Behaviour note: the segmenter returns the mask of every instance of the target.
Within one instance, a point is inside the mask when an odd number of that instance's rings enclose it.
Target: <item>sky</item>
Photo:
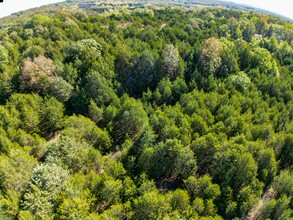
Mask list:
[[[293,19],[293,0],[228,0],[232,2],[242,3],[253,6],[255,7],[264,9],[278,13],[290,18]],[[36,7],[43,5],[59,2],[63,1],[61,0],[8,0],[3,0],[3,3],[0,3],[0,17],[3,17],[11,14],[12,13],[31,8]]]
[[[271,11],[285,16],[289,18],[293,19],[293,0],[228,0],[231,2],[241,3],[253,6],[259,8]]]
[[[18,12],[24,10],[49,4],[63,1],[61,0],[3,0],[2,4],[1,2],[0,5],[0,18],[12,14],[10,13]]]

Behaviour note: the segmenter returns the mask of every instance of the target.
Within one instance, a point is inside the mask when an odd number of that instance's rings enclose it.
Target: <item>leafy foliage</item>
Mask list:
[[[256,219],[292,219],[293,115],[293,81],[292,24],[276,17],[212,7],[193,10],[177,7],[154,7],[138,3],[127,4],[105,3],[94,7],[95,12],[84,9],[53,10],[33,14],[26,13],[1,20],[0,45],[0,218],[7,219],[228,219],[243,219],[253,212]]]

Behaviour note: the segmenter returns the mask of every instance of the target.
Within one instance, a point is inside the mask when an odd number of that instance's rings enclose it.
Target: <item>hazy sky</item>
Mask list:
[[[0,3],[0,17],[3,17],[11,14],[12,13],[24,10],[31,8],[37,7],[48,4],[59,2],[63,1],[61,0],[3,0],[3,3]]]
[[[292,19],[293,19],[293,0],[230,0],[228,1],[243,3],[268,10],[279,13]],[[3,0],[3,3],[0,3],[0,17],[3,17],[9,15],[14,12],[16,12],[43,5],[53,3],[60,2],[63,0]]]
[[[228,0],[232,2],[242,3],[264,9],[278,13],[283,15],[289,18],[293,19],[293,0]]]

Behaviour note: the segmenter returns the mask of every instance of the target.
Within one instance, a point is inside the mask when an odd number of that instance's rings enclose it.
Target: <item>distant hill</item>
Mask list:
[[[110,7],[120,8],[124,7],[139,8],[139,7],[143,8],[147,5],[158,6],[166,5],[175,7],[176,6],[183,6],[189,8],[204,7],[222,7],[230,9],[246,11],[254,11],[259,13],[277,16],[292,23],[293,23],[293,20],[289,18],[276,13],[247,5],[238,4],[233,2],[226,1],[220,0],[162,0],[122,0],[118,1],[110,0],[104,1],[106,0],[66,0],[66,2],[57,3],[44,6],[28,10],[15,13],[12,14],[13,17],[21,15],[25,13],[32,14],[38,11],[45,11],[49,13],[60,9],[64,10],[77,9],[86,9],[91,10],[97,12],[101,12],[105,10]]]
[[[204,6],[223,7],[230,9],[240,10],[247,11],[255,11],[260,13],[278,16],[282,18],[291,22],[293,22],[293,20],[291,19],[276,13],[266,10],[247,5],[240,4],[228,1],[220,0],[135,0],[131,1],[127,0],[122,0],[120,1],[106,1],[108,3],[115,4],[123,5],[124,4],[131,4],[135,3],[142,4],[165,5],[177,6],[194,7]],[[94,8],[95,6],[105,2],[105,1],[93,0],[67,0],[66,2],[72,3],[76,3],[85,8]]]

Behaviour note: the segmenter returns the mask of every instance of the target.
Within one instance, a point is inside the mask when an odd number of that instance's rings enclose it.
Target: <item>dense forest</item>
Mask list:
[[[10,18],[1,23],[0,38],[0,219],[40,220],[151,219],[265,219],[282,220],[293,219],[293,24],[277,17],[220,8],[189,9],[174,7],[149,7],[98,13],[89,13],[85,10],[61,11]]]

